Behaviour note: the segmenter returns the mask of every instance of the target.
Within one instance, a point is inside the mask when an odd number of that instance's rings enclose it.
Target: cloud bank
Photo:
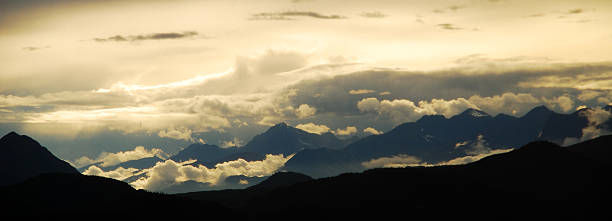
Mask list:
[[[91,159],[85,156],[79,158],[72,162],[73,165],[78,168],[88,165],[92,164],[101,163],[100,166],[105,167],[113,166],[128,161],[151,157],[157,157],[163,159],[167,158],[169,156],[161,149],[157,148],[153,148],[149,150],[142,146],[136,146],[133,150],[125,151],[121,151],[116,153],[112,153],[104,152],[100,153],[98,157],[94,159]]]
[[[153,191],[160,190],[178,182],[183,182],[189,180],[217,185],[229,176],[241,175],[249,177],[259,177],[272,175],[288,161],[293,155],[288,156],[267,154],[265,160],[259,161],[248,161],[241,159],[217,164],[214,168],[208,168],[202,165],[194,166],[188,164],[192,162],[176,162],[172,160],[157,163],[154,167],[144,170],[147,175],[131,183],[131,185],[138,189],[145,189]]]

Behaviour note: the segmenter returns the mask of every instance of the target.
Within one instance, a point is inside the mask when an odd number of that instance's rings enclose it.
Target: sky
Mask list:
[[[252,1],[128,0],[124,1],[100,0],[0,0],[0,134],[14,131],[34,137],[59,157],[73,163],[83,156],[92,158],[134,150],[137,146],[172,154],[192,143],[209,143],[226,147],[241,146],[270,126],[282,122],[313,133],[331,132],[342,138],[382,133],[402,123],[417,120],[424,115],[439,114],[450,117],[468,108],[476,108],[493,115],[502,113],[520,117],[535,106],[544,105],[557,112],[570,113],[582,106],[603,106],[612,102],[612,11],[612,2],[604,0],[560,1],[500,0],[421,1],[399,0],[270,0]]]

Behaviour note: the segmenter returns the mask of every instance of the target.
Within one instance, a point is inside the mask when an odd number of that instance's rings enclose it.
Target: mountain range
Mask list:
[[[249,188],[241,190],[211,191],[180,194],[178,196],[199,200],[210,200],[231,208],[235,208],[257,217],[291,217],[299,214],[300,219],[342,218],[347,219],[394,219],[401,218],[412,219],[530,220],[534,219],[583,220],[609,218],[607,210],[612,192],[610,178],[612,136],[608,135],[589,141],[565,147],[545,141],[535,141],[509,152],[490,156],[469,164],[431,167],[383,168],[367,170],[361,173],[347,173],[337,176],[312,180],[306,179],[292,184],[270,189]]]
[[[486,113],[475,109],[468,109],[460,114],[449,118],[439,115],[431,115],[425,116],[415,122],[404,123],[381,135],[372,135],[359,140],[339,150],[328,150],[324,149],[300,151],[284,165],[285,170],[303,173],[315,177],[333,176],[345,172],[358,172],[364,169],[361,163],[377,158],[404,155],[416,157],[422,162],[434,164],[497,149],[517,148],[535,140],[546,140],[562,145],[566,139],[571,138],[578,140],[583,136],[582,130],[589,125],[588,113],[591,109],[582,109],[570,114],[562,114],[551,111],[542,105],[533,109],[520,118],[502,114],[493,117]],[[608,120],[597,127],[605,131],[612,126],[612,121]],[[603,110],[610,111],[609,105]]]
[[[439,115],[427,115],[414,122],[402,123],[384,134],[368,136],[360,139],[340,139],[331,133],[317,134],[307,132],[282,123],[273,126],[263,133],[256,136],[243,147],[222,148],[215,145],[194,143],[168,159],[178,162],[194,160],[191,165],[203,165],[212,169],[219,163],[241,159],[248,161],[257,161],[265,159],[265,154],[282,154],[286,156],[295,154],[280,171],[292,171],[318,178],[333,176],[348,172],[359,172],[367,169],[362,163],[375,159],[398,156],[412,156],[421,163],[437,164],[463,157],[476,155],[499,149],[516,148],[536,140],[545,140],[563,145],[569,138],[579,140],[583,135],[583,129],[589,126],[589,113],[592,109],[584,108],[569,114],[556,113],[543,106],[538,106],[520,117],[501,114],[494,116],[476,109],[468,109],[461,113],[449,118]],[[212,186],[202,183],[188,183],[176,184],[170,192],[185,191],[210,190],[228,188],[244,188],[258,183],[262,179],[257,179],[247,185],[224,182],[227,186]],[[126,168],[146,169],[164,160],[156,157],[152,157],[123,163],[110,167],[100,167],[107,172],[120,166]],[[605,132],[612,127],[612,120],[595,126]],[[612,107],[607,106],[601,109],[610,112]],[[126,178],[128,182],[138,179],[139,177]],[[78,169],[82,172],[90,166]]]
[[[91,213],[102,210],[129,216],[162,216],[217,217],[236,219],[286,219],[292,217],[301,219],[342,218],[374,218],[383,219],[400,217],[413,219],[422,218],[434,219],[443,218],[498,219],[606,219],[609,202],[612,192],[609,174],[612,168],[612,134],[565,147],[546,141],[534,141],[508,152],[489,156],[478,161],[462,165],[370,169],[359,173],[346,173],[336,176],[316,179],[294,172],[284,172],[278,173],[248,188],[242,189],[197,192],[169,195],[134,189],[126,183],[107,178],[81,175],[68,164],[56,158],[37,142],[27,136],[10,133],[0,139],[0,152],[4,159],[2,179],[3,183],[12,183],[0,187],[5,215],[34,215]],[[329,152],[344,152],[360,141],[339,150],[325,149]],[[237,181],[245,177],[232,177]],[[310,152],[321,149],[304,149]],[[155,211],[148,214],[142,211]]]

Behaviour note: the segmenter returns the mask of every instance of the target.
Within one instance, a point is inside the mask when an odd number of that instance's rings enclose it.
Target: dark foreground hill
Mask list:
[[[169,195],[148,192],[141,190],[136,190],[126,183],[108,178],[82,175],[74,168],[67,163],[57,158],[32,138],[11,132],[0,139],[0,184],[5,184],[0,187],[0,213],[3,217],[24,216],[39,216],[43,217],[60,216],[64,218],[87,219],[105,217],[115,218],[136,217],[189,217],[200,216],[194,211],[207,213],[207,217],[232,217],[237,214],[229,209],[218,204],[205,201],[200,201]]]
[[[229,209],[210,202],[193,200],[170,195],[149,192],[141,190],[136,190],[126,183],[112,179],[94,176],[87,176],[78,174],[54,173],[40,175],[13,186],[0,188],[3,215],[36,216],[63,215],[61,216],[83,214],[94,216],[88,218],[111,217],[117,218],[134,217],[199,217],[201,213],[205,213],[207,217],[232,217],[233,212]]]
[[[27,136],[18,134],[13,131],[0,138],[0,186],[15,184],[23,181],[26,179],[45,173],[65,173],[80,174],[77,170],[64,161],[56,157],[44,147],[40,145],[37,141]]]
[[[449,218],[499,220],[518,220],[591,219],[595,218],[608,219],[612,184],[608,179],[611,169],[610,160],[603,161],[594,159],[592,151],[598,152],[597,159],[611,159],[609,154],[605,157],[602,153],[611,153],[607,149],[612,147],[612,136],[605,136],[592,141],[565,148],[552,143],[540,141],[531,143],[511,152],[490,156],[471,164],[451,166],[394,168],[369,170],[362,173],[343,174],[339,176],[308,181],[261,192],[251,189],[226,192],[204,192],[183,194],[179,196],[202,200],[212,200],[242,210],[254,217],[262,219],[269,217],[293,217],[297,216],[301,219],[350,218],[362,219],[368,217],[380,219],[390,218],[413,219],[432,219]]]

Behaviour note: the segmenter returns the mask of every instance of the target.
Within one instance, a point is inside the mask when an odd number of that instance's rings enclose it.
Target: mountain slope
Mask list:
[[[235,206],[248,213],[263,217],[271,216],[284,217],[299,213],[301,219],[314,219],[323,213],[328,218],[361,218],[368,217],[385,218],[402,217],[436,219],[440,218],[497,220],[502,219],[514,220],[531,219],[591,219],[603,215],[608,216],[607,202],[612,195],[609,187],[612,183],[608,179],[610,168],[610,161],[602,163],[585,156],[593,155],[592,151],[612,141],[612,135],[597,138],[596,142],[582,143],[574,148],[585,148],[578,153],[550,142],[533,142],[511,152],[490,156],[466,165],[375,169],[359,173],[349,173],[259,192],[250,190],[233,191],[224,198],[219,196],[208,198],[225,205]],[[215,193],[190,193],[183,196],[200,199],[204,196],[215,196]],[[316,213],[307,213],[303,211],[316,211]]]
[[[325,133],[320,135],[311,133],[289,126],[283,122],[270,128],[265,132],[256,136],[243,148],[245,151],[263,154],[283,154],[286,156],[297,152],[304,149],[312,149],[321,148],[338,149],[343,147],[343,142],[332,134],[330,133]]]
[[[580,138],[582,134],[582,129],[588,125],[588,119],[584,112],[589,109],[583,109],[570,114],[558,114],[541,105],[533,109],[520,118],[502,114],[492,117],[487,113],[473,109],[468,109],[461,113],[448,119],[443,116],[437,115],[424,116],[415,122],[402,123],[387,133],[369,136],[353,143],[338,151],[300,151],[284,165],[286,170],[307,174],[314,177],[325,177],[343,172],[357,172],[363,170],[359,163],[382,157],[390,157],[400,155],[409,155],[428,163],[433,164],[480,153],[484,151],[499,149],[516,148],[535,140],[548,140],[560,143],[568,137]],[[325,170],[315,170],[311,168],[321,168]]]
[[[0,155],[3,159],[0,159],[0,186],[14,184],[43,173],[67,173],[78,174],[78,171],[66,162],[59,159],[42,146],[36,141],[29,137],[24,135],[20,135],[14,132],[11,132],[0,139]]]
[[[169,158],[177,162],[188,161],[186,160],[194,159],[198,161],[197,165],[198,164],[203,164],[207,162],[211,162],[229,155],[238,153],[239,152],[238,148],[222,148],[215,145],[194,143],[179,152],[179,153]]]
[[[51,173],[37,176],[29,179],[22,183],[16,185],[0,188],[3,204],[4,215],[37,216],[44,216],[64,214],[90,214],[95,213],[97,217],[122,217],[129,216],[148,217],[169,216],[162,211],[172,211],[173,217],[196,217],[195,211],[206,213],[209,217],[232,216],[231,211],[217,204],[203,201],[197,201],[164,194],[152,193],[140,190],[136,190],[127,184],[113,179],[94,176],[87,176],[79,174],[55,174]],[[145,211],[158,211],[153,213]]]
[[[256,185],[250,187],[247,189],[253,190],[274,189],[288,186],[309,181],[314,179],[306,175],[292,172],[280,172],[271,176],[267,179],[263,181]]]

